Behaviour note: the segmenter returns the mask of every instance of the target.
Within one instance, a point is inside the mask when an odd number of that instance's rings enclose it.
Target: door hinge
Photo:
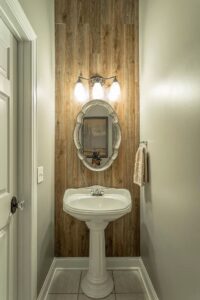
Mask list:
[[[18,202],[16,197],[14,196],[11,200],[11,213],[13,214],[15,213],[17,209],[23,210],[24,208],[24,201],[22,201]]]

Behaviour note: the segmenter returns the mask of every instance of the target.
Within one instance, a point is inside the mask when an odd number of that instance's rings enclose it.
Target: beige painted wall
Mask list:
[[[54,256],[54,126],[55,113],[54,80],[54,23],[54,0],[19,0],[38,37],[37,46],[38,47],[37,80],[38,93],[37,98],[37,111],[38,133],[38,166],[44,166],[44,182],[38,185],[38,259],[38,291],[40,290],[50,265]]]
[[[200,286],[199,282],[200,274],[200,19],[199,15],[200,9],[200,0],[153,0],[140,0],[140,72],[141,116],[141,139],[148,141],[150,157],[150,184],[142,191],[141,208],[141,253],[160,300],[200,300]]]

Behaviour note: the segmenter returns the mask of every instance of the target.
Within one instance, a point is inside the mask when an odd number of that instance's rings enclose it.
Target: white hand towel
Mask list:
[[[147,148],[145,144],[141,144],[138,149],[136,153],[135,160],[135,166],[134,171],[133,182],[141,187],[144,186],[147,181]]]

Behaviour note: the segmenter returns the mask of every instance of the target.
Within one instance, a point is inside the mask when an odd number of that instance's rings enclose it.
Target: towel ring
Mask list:
[[[146,141],[142,141],[138,144],[145,144],[147,147],[148,143],[147,141]]]

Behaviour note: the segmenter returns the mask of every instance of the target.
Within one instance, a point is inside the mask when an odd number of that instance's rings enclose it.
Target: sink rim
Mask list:
[[[132,205],[131,195],[128,189],[118,188],[112,188],[95,185],[95,186],[76,188],[71,188],[66,190],[63,199],[63,210],[68,213],[77,213],[81,215],[91,215],[99,216],[109,214],[113,215],[118,214],[122,214],[127,213],[131,211]],[[116,195],[118,199],[116,200],[120,201],[125,204],[123,208],[103,209],[86,209],[82,208],[74,207],[70,205],[70,196],[77,194],[77,195],[81,195],[81,190],[85,191],[85,194],[83,191],[83,196],[90,198],[94,197],[102,199],[107,196],[111,196],[112,194]],[[102,188],[105,192],[103,196],[91,196],[90,191],[95,188]],[[125,201],[124,201],[120,199],[120,195],[118,192],[120,192],[120,190],[123,194],[121,196],[123,197]],[[69,196],[69,198],[67,201],[67,196]],[[84,197],[82,200],[84,201]],[[74,201],[78,201],[80,200],[76,200]],[[88,195],[87,193],[88,190]]]
[[[119,213],[128,212],[131,208],[132,207],[131,203],[127,206],[125,208],[121,208],[109,210],[96,210],[94,209],[88,210],[77,208],[73,208],[67,204],[65,202],[63,208],[65,212],[80,213],[78,214],[84,215],[88,215],[88,214],[92,215],[96,215],[96,216],[100,215],[111,214],[115,214]]]

